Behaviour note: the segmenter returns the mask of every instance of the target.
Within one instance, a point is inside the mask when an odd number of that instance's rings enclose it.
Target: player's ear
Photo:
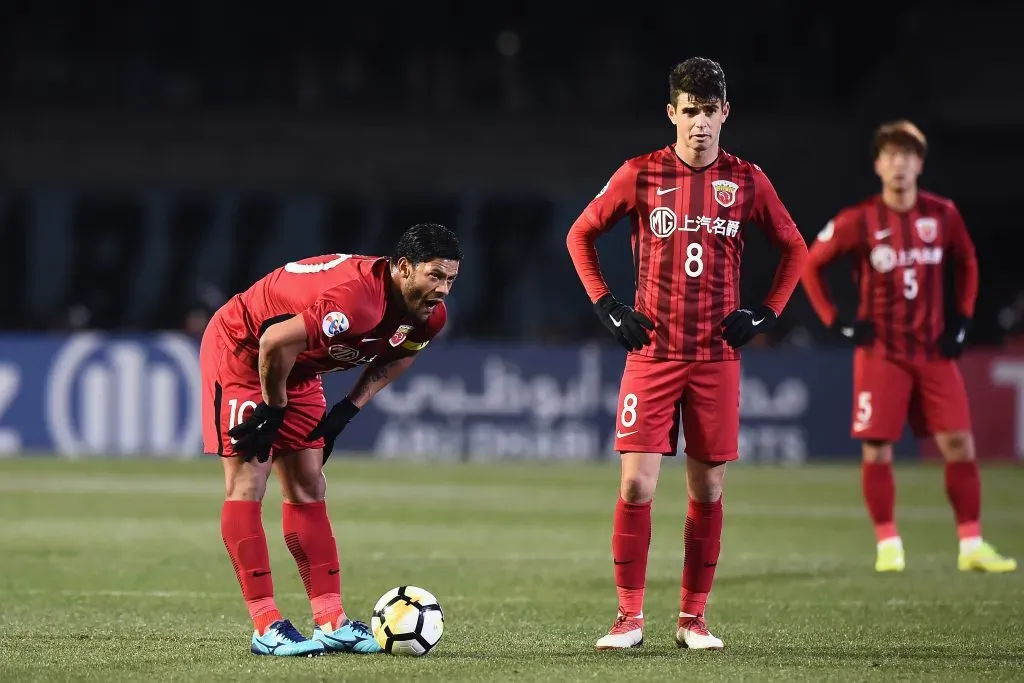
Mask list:
[[[725,101],[722,107],[722,115],[723,113],[722,119],[723,123],[728,117],[731,109],[729,101]]]
[[[675,125],[677,124],[676,110],[673,104],[670,102],[666,104],[666,113],[670,121]]]

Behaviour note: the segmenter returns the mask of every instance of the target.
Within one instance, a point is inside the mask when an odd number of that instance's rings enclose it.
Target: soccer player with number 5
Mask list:
[[[204,452],[221,456],[225,475],[226,496],[221,515],[222,536],[254,625],[250,651],[258,655],[311,656],[329,652],[373,653],[382,650],[364,623],[347,618],[342,605],[339,554],[325,506],[326,484],[323,468],[341,431],[377,392],[401,375],[446,323],[445,299],[457,275],[463,252],[455,235],[442,225],[420,223],[403,233],[391,258],[329,254],[289,263],[270,273],[231,299],[212,317],[200,344]],[[260,506],[272,468],[276,472],[283,493],[283,533],[306,589],[314,617],[313,637],[307,640],[277,609]],[[327,411],[320,374],[361,367],[364,371],[348,395]]]
[[[620,387],[614,448],[621,454],[620,490],[613,521],[612,550],[619,613],[609,633],[597,641],[598,650],[637,647],[643,643],[643,603],[651,528],[651,508],[663,456],[675,456],[680,425],[684,434],[689,502],[684,531],[684,559],[675,639],[680,648],[719,649],[724,643],[708,631],[704,613],[718,561],[723,521],[723,486],[726,463],[738,458],[740,347],[773,327],[799,281],[807,249],[797,227],[761,168],[719,149],[719,134],[729,113],[724,72],[716,62],[696,56],[677,65],[670,74],[667,113],[676,130],[676,143],[624,162],[569,230],[567,245],[577,271],[602,323],[628,352]],[[762,229],[783,254],[771,290],[761,303],[743,308],[738,290],[745,231],[750,223]],[[636,283],[635,306],[619,302],[611,293],[601,273],[595,242],[627,215],[630,219]]]
[[[945,487],[957,523],[960,569],[997,572],[1014,571],[1017,562],[1001,556],[981,538],[980,519],[981,490],[964,383],[954,359],[960,356],[971,324],[978,287],[978,272],[974,246],[954,202],[917,188],[927,148],[926,138],[913,123],[903,120],[881,125],[873,140],[874,170],[881,180],[882,192],[839,212],[821,231],[811,249],[803,285],[818,315],[838,338],[854,344],[854,393],[851,435],[862,442],[862,490],[875,529],[877,545],[875,569],[880,572],[901,571],[905,568],[904,548],[894,520],[895,488],[892,470],[893,443],[899,439],[908,417],[916,437],[933,436],[945,460]],[[859,287],[859,308],[856,318],[839,317],[820,272],[832,261],[850,255]],[[953,316],[944,316],[943,266],[951,256],[956,268],[956,307]]]

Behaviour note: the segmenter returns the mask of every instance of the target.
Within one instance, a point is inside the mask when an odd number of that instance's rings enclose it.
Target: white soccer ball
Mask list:
[[[401,586],[384,593],[374,607],[371,622],[373,635],[385,652],[394,655],[422,656],[428,653],[441,639],[444,626],[443,610],[434,595],[424,589],[413,586]]]

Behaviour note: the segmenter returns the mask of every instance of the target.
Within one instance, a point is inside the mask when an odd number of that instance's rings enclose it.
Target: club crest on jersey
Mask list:
[[[344,313],[333,311],[326,314],[322,321],[322,330],[327,337],[331,337],[346,332],[349,328],[349,322]]]
[[[938,223],[935,218],[923,217],[915,220],[915,227],[920,238],[924,241],[930,243],[936,239],[938,231]]]
[[[717,180],[712,182],[716,202],[723,207],[727,208],[735,204],[738,185],[730,181],[722,180]]]
[[[389,340],[389,344],[393,347],[397,347],[403,343],[406,339],[409,331],[412,329],[412,325],[400,325]]]

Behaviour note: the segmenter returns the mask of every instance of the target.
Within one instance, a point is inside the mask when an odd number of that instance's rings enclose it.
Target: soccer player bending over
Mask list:
[[[684,558],[676,642],[681,647],[716,650],[724,645],[705,625],[705,609],[718,561],[723,520],[722,492],[726,463],[738,458],[740,347],[772,327],[797,285],[806,254],[805,242],[761,168],[719,149],[719,134],[730,112],[723,69],[716,62],[695,56],[676,66],[670,73],[667,115],[676,129],[676,143],[624,162],[575,222],[568,233],[567,245],[577,271],[602,323],[628,351],[618,399],[615,448],[621,455],[621,485],[613,521],[612,550],[619,606],[617,618],[609,633],[596,642],[598,650],[641,646],[643,639],[643,602],[651,527],[651,506],[663,456],[675,456],[680,425],[684,433],[689,504],[684,530]],[[739,299],[740,260],[748,224],[755,224],[783,251],[772,289],[762,303],[744,307]],[[634,307],[614,299],[602,275],[594,242],[626,215],[630,217],[636,284]]]
[[[203,394],[204,451],[222,457],[227,495],[221,513],[222,536],[254,625],[250,651],[259,655],[298,656],[335,652],[373,653],[381,650],[364,623],[347,618],[342,605],[338,551],[326,509],[323,467],[341,430],[377,392],[401,375],[446,323],[445,299],[457,275],[463,252],[454,233],[439,224],[418,224],[403,233],[391,258],[332,254],[304,259],[278,268],[229,301],[213,316],[203,337],[200,352]],[[261,503],[272,468],[276,472],[283,494],[283,530],[286,543],[295,560],[312,608],[314,623],[312,639],[307,639],[283,617],[276,606],[266,538],[261,517]],[[321,373],[364,367],[351,393],[327,411]]]
[[[1014,571],[1017,562],[1001,556],[982,539],[980,525],[980,484],[964,382],[954,361],[962,352],[973,315],[978,286],[978,272],[974,246],[953,201],[918,189],[917,182],[927,150],[925,136],[908,120],[880,125],[873,140],[874,168],[882,183],[882,192],[841,211],[820,232],[810,252],[809,261],[802,283],[820,319],[839,337],[855,344],[852,437],[862,442],[862,487],[877,539],[876,571],[902,571],[906,565],[902,542],[894,520],[894,482],[892,470],[892,443],[899,439],[908,418],[917,438],[933,436],[945,459],[945,488],[957,522],[960,570]],[[841,319],[820,274],[825,266],[844,254],[852,257],[859,290],[859,308],[855,319]],[[951,255],[956,265],[956,314],[944,320],[943,263]]]

